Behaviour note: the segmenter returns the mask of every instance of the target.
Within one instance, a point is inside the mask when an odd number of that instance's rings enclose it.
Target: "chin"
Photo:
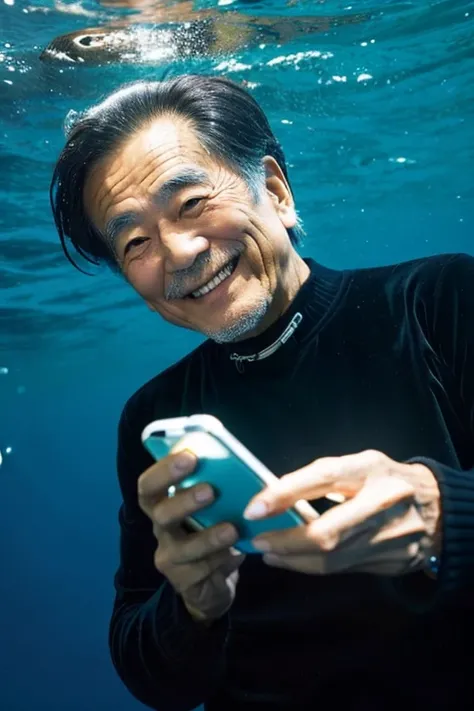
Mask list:
[[[250,309],[231,319],[228,319],[226,323],[208,328],[199,329],[203,334],[212,340],[220,344],[237,342],[251,337],[258,330],[266,316],[270,305],[268,301],[262,299],[260,303],[254,303]]]

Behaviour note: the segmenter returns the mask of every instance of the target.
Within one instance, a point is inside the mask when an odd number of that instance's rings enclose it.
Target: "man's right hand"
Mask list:
[[[235,527],[230,524],[222,524],[194,533],[188,533],[183,527],[184,520],[196,511],[209,505],[215,496],[210,485],[202,484],[177,492],[174,497],[168,497],[168,488],[176,484],[194,470],[198,459],[188,450],[167,456],[146,470],[138,479],[138,499],[140,507],[153,523],[153,529],[158,545],[155,555],[155,566],[165,576],[182,599],[187,609],[195,620],[205,622],[216,620],[227,612],[233,602],[238,578],[238,570],[245,557],[230,547],[239,538]]]

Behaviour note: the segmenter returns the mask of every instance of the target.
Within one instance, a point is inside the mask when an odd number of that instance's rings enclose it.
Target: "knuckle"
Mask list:
[[[169,506],[165,505],[169,502],[163,501],[155,505],[152,510],[152,518],[155,523],[160,527],[164,528],[171,523],[171,513],[169,510]]]
[[[156,550],[154,556],[154,564],[156,569],[160,572],[164,574],[168,566],[168,557],[160,545]]]
[[[416,491],[415,486],[410,482],[403,479],[399,477],[394,477],[394,481],[396,478],[399,492],[400,500],[412,499],[415,497]]]
[[[206,538],[206,550],[210,553],[214,553],[212,552],[219,551],[223,547],[223,543],[220,536],[220,532],[216,529],[209,533],[209,534]]]
[[[336,531],[329,529],[325,531],[321,531],[318,525],[319,521],[315,521],[313,525],[310,524],[307,529],[307,534],[309,539],[314,546],[323,553],[328,553],[335,550],[339,543],[339,536]]]
[[[337,545],[337,541],[336,537],[330,534],[323,534],[318,536],[317,541],[318,546],[323,552],[328,553],[334,551]]]
[[[236,529],[232,526],[227,524],[225,525],[216,527],[215,529],[209,532],[209,545],[213,550],[218,549],[227,548],[236,542],[238,535]]]
[[[168,487],[171,481],[169,466],[166,466],[164,460],[155,463],[138,477],[137,486],[138,497],[144,499],[148,499],[160,493]]]
[[[418,515],[417,518],[413,518],[410,522],[410,524],[407,531],[407,535],[412,535],[420,539],[425,536],[428,532],[428,527],[425,521]]]
[[[148,494],[147,493],[148,488],[147,485],[147,479],[146,474],[141,474],[137,481],[137,491],[139,500],[142,500],[146,498]]]
[[[379,465],[383,464],[387,462],[389,458],[382,452],[378,450],[373,449],[365,450],[364,455],[368,462],[374,465]]]

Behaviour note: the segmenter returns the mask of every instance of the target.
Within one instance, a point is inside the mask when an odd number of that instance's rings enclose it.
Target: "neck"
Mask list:
[[[272,303],[266,315],[259,324],[257,328],[246,334],[240,341],[259,336],[274,324],[279,319],[283,316],[291,305],[299,291],[310,275],[310,268],[294,249],[292,250],[287,262],[279,266],[277,275],[278,285],[273,296]]]
[[[236,342],[218,345],[218,353],[229,363],[234,362],[239,372],[244,372],[248,363],[249,371],[261,372],[280,368],[291,361],[292,355],[320,325],[328,312],[337,301],[337,296],[345,280],[344,272],[339,272],[323,266],[311,259],[307,259],[303,262],[305,269],[300,269],[296,260],[294,269],[288,271],[288,277],[285,281],[286,289],[279,289],[277,304],[279,308],[274,310],[273,317],[266,328],[261,328],[258,335]]]

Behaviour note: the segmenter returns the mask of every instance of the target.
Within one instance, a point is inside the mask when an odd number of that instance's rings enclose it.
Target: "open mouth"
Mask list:
[[[236,269],[239,259],[239,257],[235,257],[208,282],[198,289],[190,293],[186,298],[197,299],[201,298],[211,292],[230,277]]]

